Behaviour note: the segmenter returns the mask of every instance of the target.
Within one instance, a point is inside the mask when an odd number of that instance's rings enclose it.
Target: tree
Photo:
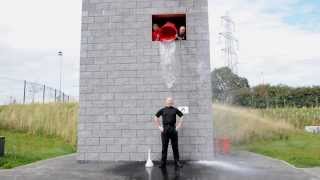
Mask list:
[[[213,101],[217,101],[231,103],[235,103],[235,102],[238,98],[236,97],[240,94],[246,94],[250,91],[250,87],[247,79],[239,76],[233,73],[230,68],[226,67],[221,67],[223,68],[214,69],[211,74],[212,88],[213,97]]]

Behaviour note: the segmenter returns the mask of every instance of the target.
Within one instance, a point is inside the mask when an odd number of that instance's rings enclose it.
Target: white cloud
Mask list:
[[[318,45],[320,41],[320,32],[312,32],[297,26],[292,26],[284,22],[283,17],[292,14],[293,9],[289,8],[298,1],[285,0],[281,1],[252,1],[240,0],[236,2],[227,0],[228,4],[220,0],[209,0],[210,8],[211,38],[211,52],[215,51],[215,56],[212,56],[213,60],[213,67],[219,67],[224,63],[218,55],[220,50],[216,43],[220,22],[219,17],[224,15],[225,11],[230,10],[231,15],[236,23],[237,29],[236,34],[240,42],[239,63],[239,74],[248,78],[252,86],[262,82],[263,78],[267,83],[276,84],[281,83],[295,86],[304,85],[320,85],[320,80],[312,77],[320,77],[320,72],[315,70],[316,66],[320,60],[320,55]],[[273,7],[282,11],[271,11]],[[264,78],[261,77],[262,71]]]
[[[0,26],[10,29],[10,32],[8,37],[11,43],[13,48],[31,48],[40,49],[55,48],[59,47],[64,48],[78,48],[79,44],[80,32],[81,2],[80,0],[70,0],[66,1],[62,0],[31,0],[27,1],[15,0],[2,0],[0,8]]]
[[[77,96],[78,94],[79,64],[80,48],[81,0],[30,0],[26,1],[18,0],[2,0],[0,8],[0,76],[10,77],[16,79],[24,79],[41,83],[57,88],[59,87],[59,59],[57,52],[64,51],[63,66],[64,77],[63,85],[65,92]]]

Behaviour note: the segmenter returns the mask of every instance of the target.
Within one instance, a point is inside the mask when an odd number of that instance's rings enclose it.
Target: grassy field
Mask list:
[[[18,105],[0,106],[0,136],[6,136],[6,147],[5,149],[6,153],[5,157],[0,158],[0,168],[10,168],[26,164],[37,161],[75,152],[76,150],[77,134],[78,104],[33,104],[29,105]]]
[[[36,135],[20,132],[15,132],[11,130],[6,130],[0,129],[0,135],[6,137],[5,152],[5,156],[0,158],[0,168],[11,168],[31,163],[39,160],[46,159],[71,153],[75,152],[75,148],[71,145],[67,144],[63,139],[55,137],[43,136]]]
[[[253,141],[260,140],[269,140],[286,139],[290,134],[294,134],[298,131],[293,125],[285,121],[280,120],[276,120],[266,117],[261,116],[257,110],[253,109],[223,105],[217,104],[213,104],[214,118],[214,122],[215,132],[217,137],[227,137],[231,139],[234,144],[244,144],[249,143]]]
[[[30,133],[36,135],[48,135],[53,136],[60,137],[65,140],[69,144],[75,146],[77,141],[77,130],[78,108],[78,104],[74,103],[66,104],[58,104],[40,104],[22,105],[18,105],[0,106],[0,128],[4,129],[17,130]]]
[[[307,134],[299,127],[304,125],[300,122],[297,123],[297,120],[282,118],[285,115],[275,114],[271,115],[270,109],[264,111],[255,109],[245,108],[216,104],[213,105],[214,113],[214,122],[216,137],[227,137],[231,139],[236,148],[248,150],[257,153],[284,160],[298,167],[309,167],[320,166],[320,135]],[[300,120],[304,122],[310,122],[306,120],[306,121]],[[286,112],[291,113],[288,109]],[[301,124],[298,127],[297,124]]]
[[[260,109],[259,111],[262,116],[265,116],[274,119],[281,119],[286,121],[298,128],[302,129],[307,125],[320,125],[320,107],[306,108],[286,107],[288,108],[274,108]]]
[[[276,140],[256,141],[252,143],[249,143],[246,147],[247,150],[265,155],[279,159],[285,160],[291,164],[295,165],[297,167],[311,167],[320,166],[320,136],[311,134],[300,133],[290,135],[288,140]]]

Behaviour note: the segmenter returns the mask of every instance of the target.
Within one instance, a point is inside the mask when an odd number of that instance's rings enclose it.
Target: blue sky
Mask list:
[[[289,25],[291,26],[295,26],[302,29],[313,32],[319,32],[320,30],[320,24],[319,26],[320,18],[320,1],[318,0],[302,0],[298,1],[293,1],[289,3],[287,7],[284,7],[290,9],[290,13],[284,14],[283,21]],[[271,13],[277,13],[281,14],[283,12],[283,8],[275,6],[271,7],[269,7],[266,11],[266,12]]]
[[[219,47],[217,34],[221,31],[220,24],[220,18],[227,10],[236,23],[236,35],[240,42],[239,59],[239,74],[247,78],[252,86],[264,82],[272,84],[287,84],[293,86],[303,86],[320,85],[320,75],[320,53],[319,49],[320,35],[320,0],[209,0],[210,33],[211,41],[211,57],[212,69],[223,65]],[[1,0],[0,5],[0,75],[14,79],[25,79],[54,87],[59,87],[59,62],[58,51],[64,51],[63,72],[63,88],[66,93],[78,96],[81,14],[81,0],[31,0],[27,1],[15,0]],[[9,92],[5,90],[0,90],[0,98],[3,92]]]

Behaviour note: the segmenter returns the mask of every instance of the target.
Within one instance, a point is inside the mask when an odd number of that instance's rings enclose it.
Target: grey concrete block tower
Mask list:
[[[161,156],[161,146],[160,131],[154,126],[153,117],[155,112],[163,106],[165,98],[169,96],[173,97],[177,106],[189,106],[189,114],[185,114],[184,126],[179,132],[179,148],[181,160],[208,160],[213,158],[213,134],[211,96],[209,49],[208,6],[207,0],[83,0],[80,72],[80,108],[78,128],[78,153],[77,160],[82,162],[93,161],[146,161],[148,148],[152,150],[152,160],[159,160]],[[177,49],[177,59],[180,65],[176,68],[179,73],[176,83],[171,89],[167,88],[162,78],[160,66],[159,42],[152,42],[151,36],[152,14],[178,13],[186,13],[187,41],[176,41]],[[172,153],[171,146],[169,146],[168,158],[172,160]]]

